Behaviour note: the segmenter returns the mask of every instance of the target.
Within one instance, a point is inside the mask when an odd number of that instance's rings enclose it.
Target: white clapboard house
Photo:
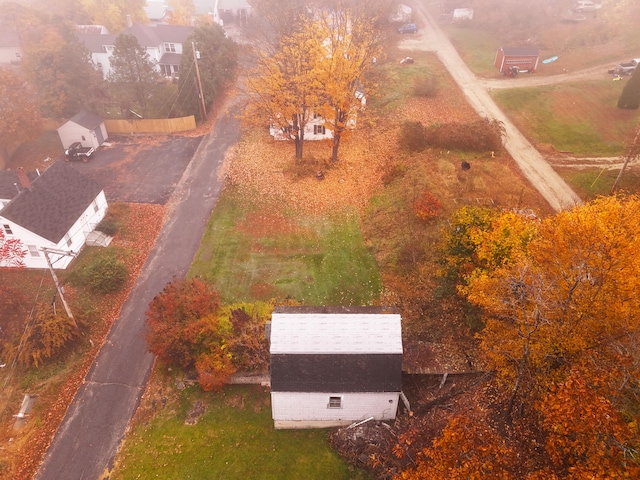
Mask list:
[[[345,425],[362,420],[392,420],[396,416],[401,389],[403,347],[400,315],[395,309],[380,307],[297,307],[277,307],[273,310],[270,333],[270,360],[272,416],[276,429],[295,428],[321,428]]]
[[[0,225],[6,238],[19,240],[27,252],[24,262],[27,268],[47,268],[47,263],[43,253],[43,248],[57,251],[78,253],[84,246],[87,238],[106,214],[108,206],[103,188],[95,182],[81,174],[65,161],[59,160],[31,181],[24,172],[18,172],[19,184],[15,185],[17,194],[0,209]],[[50,258],[54,268],[65,269],[74,256],[51,254]]]

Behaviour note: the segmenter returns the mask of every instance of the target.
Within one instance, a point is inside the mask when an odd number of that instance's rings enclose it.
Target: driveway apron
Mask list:
[[[154,362],[154,356],[147,351],[144,336],[145,313],[151,300],[176,276],[184,276],[194,258],[206,225],[223,185],[223,180],[219,177],[225,154],[239,139],[239,127],[234,113],[237,108],[232,105],[221,114],[212,130],[202,141],[171,197],[168,214],[155,246],[151,252],[131,293],[124,305],[93,365],[71,404],[35,478],[39,480],[73,480],[86,479],[95,480],[112,468],[115,456],[142,395]]]

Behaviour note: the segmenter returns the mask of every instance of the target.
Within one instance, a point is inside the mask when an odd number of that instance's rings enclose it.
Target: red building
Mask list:
[[[498,68],[501,73],[516,65],[520,71],[525,70],[533,72],[537,69],[539,61],[539,53],[537,48],[528,46],[523,47],[504,47],[499,49],[496,54],[494,65]]]

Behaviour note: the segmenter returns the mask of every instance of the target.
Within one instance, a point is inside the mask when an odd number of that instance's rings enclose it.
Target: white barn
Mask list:
[[[56,161],[33,181],[29,181],[25,173],[20,171],[20,192],[0,210],[0,226],[3,230],[6,238],[19,239],[27,251],[24,261],[26,268],[48,268],[42,249],[45,248],[77,253],[84,247],[87,237],[104,217],[108,207],[104,191],[98,184],[87,178],[64,161]],[[51,254],[50,258],[54,268],[65,269],[72,260],[72,256]]]
[[[295,428],[321,428],[347,425],[353,422],[371,418],[377,420],[393,420],[396,416],[402,381],[402,344],[401,317],[395,309],[380,307],[304,307],[276,307],[272,314],[270,337],[270,352],[272,417],[276,429]]]
[[[57,129],[58,134],[64,149],[68,148],[73,142],[81,142],[84,147],[92,147],[96,149],[104,143],[108,138],[108,134],[103,120],[98,114],[82,110]]]

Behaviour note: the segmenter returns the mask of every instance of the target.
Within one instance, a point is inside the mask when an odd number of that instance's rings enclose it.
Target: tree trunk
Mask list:
[[[295,152],[296,158],[297,160],[301,160],[303,155],[303,139],[299,138],[294,139],[295,145]]]
[[[512,412],[516,397],[524,375],[524,371],[528,360],[529,350],[529,344],[527,340],[524,350],[522,359],[518,370],[518,374],[516,380],[508,405],[506,413],[506,420],[509,425],[513,424],[512,423]]]
[[[340,144],[341,137],[341,133],[336,131],[334,132],[333,141],[332,152],[332,156],[331,158],[333,163],[337,162],[338,160],[338,152]]]

